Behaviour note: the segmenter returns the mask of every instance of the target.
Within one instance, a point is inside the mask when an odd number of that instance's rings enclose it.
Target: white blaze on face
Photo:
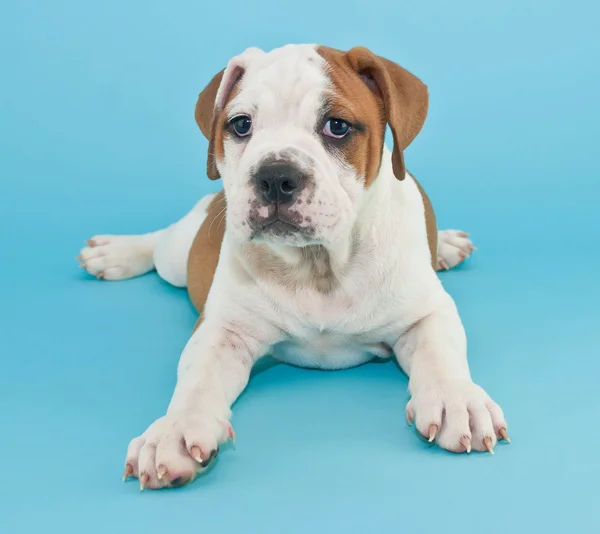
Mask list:
[[[240,115],[248,115],[252,120],[252,132],[247,138],[239,138],[228,132],[223,138],[223,160],[217,162],[226,190],[228,202],[228,226],[240,240],[249,240],[253,233],[248,221],[250,216],[267,218],[269,210],[257,195],[253,181],[253,173],[263,159],[290,152],[306,170],[308,179],[289,210],[297,214],[302,228],[310,228],[313,242],[327,244],[349,233],[357,210],[357,202],[363,188],[352,167],[345,164],[324,146],[321,132],[327,95],[332,86],[327,74],[327,64],[312,45],[290,45],[266,53],[251,49],[231,62],[243,66],[243,73],[232,98],[227,104],[223,116],[227,120]],[[290,239],[290,244],[298,244],[298,239]]]

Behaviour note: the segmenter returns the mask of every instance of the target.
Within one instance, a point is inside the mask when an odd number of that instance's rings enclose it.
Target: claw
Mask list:
[[[74,259],[77,261],[81,261],[83,259],[81,254],[79,255]]]
[[[88,240],[85,241],[85,242],[88,246],[93,248],[93,247],[97,246],[97,243],[92,239]]]
[[[472,449],[471,444],[471,439],[468,437],[470,436],[463,436],[460,440],[460,442],[464,447],[465,445],[466,451],[469,455],[470,454]]]
[[[232,425],[229,422],[229,427],[228,432],[229,436],[233,443],[235,443],[236,439],[236,435]]]
[[[140,491],[144,491],[145,487],[148,482],[150,477],[149,476],[147,473],[145,473],[141,475],[140,480]]]
[[[100,279],[104,279],[105,275],[104,272],[99,272],[97,275],[97,279],[102,280]]]
[[[458,250],[458,253],[459,257],[463,259],[463,260],[467,258],[467,254],[463,251],[462,250]]]
[[[494,451],[492,445],[492,438],[488,437],[485,437],[483,441],[484,445],[490,454],[494,455]]]
[[[190,450],[191,455],[194,460],[201,464],[203,463],[203,461],[200,448],[197,446],[193,446]]]
[[[406,420],[409,426],[413,424],[413,420],[412,416],[407,409],[406,414]]]
[[[502,439],[504,439],[507,443],[511,443],[511,441],[507,433],[507,432],[506,428],[502,427],[498,432]]]
[[[86,268],[86,264],[85,263],[81,263],[79,266],[79,268],[84,268],[84,269]]]
[[[162,465],[160,465],[157,470],[157,476],[159,480],[163,478],[167,473],[167,469],[166,466]]]
[[[127,478],[133,474],[133,469],[132,465],[128,463],[129,464],[126,464],[122,479],[124,483],[127,479]]]
[[[431,424],[429,428],[429,433],[428,442],[431,443],[433,442],[435,438],[438,431],[438,425],[436,424]]]
[[[468,232],[462,232],[462,231],[458,233],[458,236],[466,238],[467,237],[470,235]]]

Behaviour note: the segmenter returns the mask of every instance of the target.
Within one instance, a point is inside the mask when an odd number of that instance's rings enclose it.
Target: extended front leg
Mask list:
[[[237,320],[235,322],[223,321],[204,321],[194,333],[185,348],[179,362],[177,384],[166,414],[157,420],[140,436],[131,441],[128,449],[124,477],[133,476],[139,478],[141,488],[177,487],[192,481],[198,473],[205,469],[218,452],[219,445],[230,438],[234,439],[233,429],[229,421],[231,413],[230,407],[246,386],[254,362],[268,350],[274,336],[264,324],[259,328]]]
[[[409,424],[414,421],[419,432],[431,442],[436,441],[440,447],[455,452],[469,452],[473,449],[492,453],[498,439],[505,438],[508,442],[507,427],[502,410],[487,394],[484,390],[472,381],[466,357],[466,338],[461,320],[452,300],[449,296],[438,309],[415,324],[398,340],[395,350],[400,366],[409,376],[409,391],[411,398],[405,411]]]

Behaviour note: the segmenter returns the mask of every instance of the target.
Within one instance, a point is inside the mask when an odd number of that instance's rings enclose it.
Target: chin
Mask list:
[[[266,219],[249,218],[250,226],[251,230],[250,241],[259,243],[300,247],[305,246],[314,242],[314,228],[298,224],[297,218],[288,218],[275,215]]]
[[[250,241],[271,245],[297,247],[304,247],[316,243],[314,239],[307,233],[300,229],[286,223],[277,222],[272,224],[258,232]]]

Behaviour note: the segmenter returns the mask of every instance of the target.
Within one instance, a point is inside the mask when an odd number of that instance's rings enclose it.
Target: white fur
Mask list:
[[[164,280],[177,287],[187,287],[187,258],[194,238],[206,215],[206,211],[215,194],[204,196],[181,220],[165,229],[143,235],[97,235],[86,241],[88,245],[82,249],[78,257],[82,262],[81,266],[91,274],[105,280],[123,280],[144,274],[155,269]]]
[[[88,246],[82,249],[77,259],[82,261],[80,266],[93,275],[106,280],[122,280],[145,274],[154,268],[153,253],[157,243],[164,231],[160,231],[143,235],[97,235],[87,241]]]
[[[177,287],[187,287],[187,258],[193,241],[200,226],[206,215],[206,211],[215,194],[206,196],[197,203],[192,210],[177,223],[167,228],[157,241],[153,256],[156,270],[162,278]]]
[[[437,425],[436,443],[449,450],[464,452],[467,438],[474,450],[486,450],[485,437],[495,446],[498,431],[506,425],[501,409],[471,379],[466,357],[466,337],[457,309],[431,267],[422,199],[414,180],[408,174],[402,182],[393,176],[390,151],[384,149],[380,174],[366,191],[349,168],[333,161],[313,134],[317,109],[328,85],[323,63],[312,47],[286,47],[268,54],[254,50],[233,60],[228,71],[241,64],[246,70],[238,97],[231,102],[231,113],[253,111],[256,137],[243,151],[241,143],[225,145],[225,160],[218,162],[228,200],[227,227],[214,280],[205,308],[205,319],[186,345],[179,364],[177,385],[168,412],[130,445],[127,460],[136,475],[147,474],[146,487],[164,487],[177,476],[190,476],[201,467],[192,454],[201,449],[203,460],[227,437],[230,407],[246,385],[254,362],[269,351],[280,360],[304,366],[335,369],[358,365],[376,357],[396,356],[402,369],[410,376],[407,414],[424,436],[429,436],[431,425]],[[248,170],[262,155],[292,146],[312,157],[319,176],[313,198],[329,202],[323,212],[336,222],[328,226],[321,217],[317,242],[326,247],[339,282],[330,292],[273,283],[246,268],[242,245],[249,237],[242,224],[251,194]],[[207,200],[202,200],[193,212],[152,241],[155,245],[154,258],[162,276],[180,286],[192,238],[204,217]],[[462,231],[440,232],[440,257],[450,266],[457,264],[451,257],[455,250],[470,254],[472,247]],[[270,249],[290,265],[298,261],[298,248],[274,241]],[[140,237],[131,245],[142,251],[148,268],[148,237]],[[129,272],[142,272],[141,259],[130,261]],[[159,265],[169,263],[170,277]],[[159,468],[170,474],[158,479]],[[82,252],[87,259],[95,248]],[[168,255],[169,242],[175,243]]]
[[[468,234],[458,230],[443,230],[438,233],[438,252],[437,250],[438,269],[443,269],[447,270],[463,262],[476,249],[468,238]]]

